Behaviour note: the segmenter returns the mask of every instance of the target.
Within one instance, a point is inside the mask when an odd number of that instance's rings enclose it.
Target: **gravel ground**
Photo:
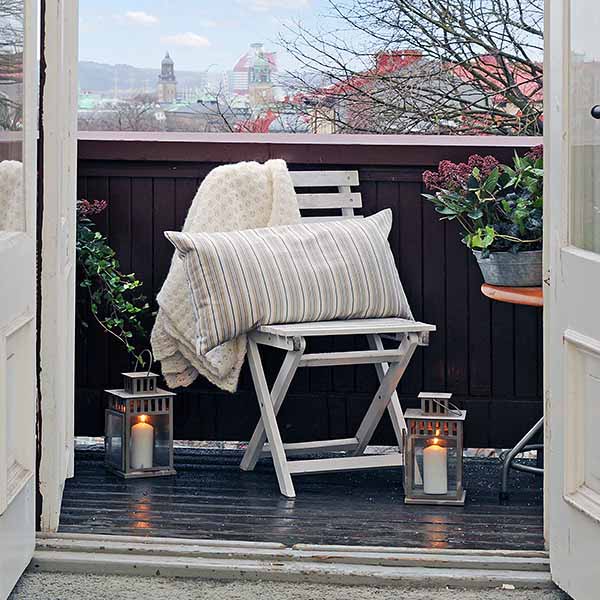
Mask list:
[[[153,578],[42,573],[26,573],[8,600],[251,600],[432,600],[569,600],[561,591],[537,590],[462,590],[401,588],[397,589],[300,584],[288,584],[272,582],[222,582],[186,579]]]

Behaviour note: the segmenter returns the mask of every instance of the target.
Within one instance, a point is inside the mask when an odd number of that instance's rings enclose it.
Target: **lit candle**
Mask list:
[[[131,434],[131,443],[130,464],[131,468],[136,469],[151,468],[153,464],[154,428],[151,424],[147,422],[147,415],[141,415],[138,423],[132,427]]]
[[[448,489],[447,482],[447,449],[439,445],[439,439],[434,437],[433,443],[424,449],[423,462],[423,482],[425,494],[447,494]]]

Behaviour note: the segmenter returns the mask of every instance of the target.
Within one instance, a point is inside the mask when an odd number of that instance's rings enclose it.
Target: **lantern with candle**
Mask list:
[[[410,504],[439,504],[464,505],[466,493],[463,487],[463,426],[466,416],[466,411],[460,410],[450,402],[452,394],[422,392],[419,396],[421,403],[421,409],[410,409],[405,412],[406,427],[404,448],[405,454],[405,503]]]
[[[124,478],[155,477],[175,474],[173,463],[173,400],[176,394],[158,388],[156,384],[158,376],[149,370],[143,373],[137,372],[123,373],[124,383],[123,389],[105,390],[108,397],[108,406],[105,412],[105,465],[112,471]]]

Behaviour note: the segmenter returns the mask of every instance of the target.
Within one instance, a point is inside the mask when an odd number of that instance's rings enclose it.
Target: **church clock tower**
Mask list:
[[[274,99],[272,77],[272,66],[268,58],[263,49],[263,44],[259,43],[251,44],[252,56],[248,71],[248,90],[250,103],[252,107],[265,107],[272,103]]]
[[[169,104],[176,102],[177,90],[177,83],[174,70],[174,63],[168,52],[167,52],[161,64],[161,72],[159,76],[158,91],[158,99],[159,103]]]

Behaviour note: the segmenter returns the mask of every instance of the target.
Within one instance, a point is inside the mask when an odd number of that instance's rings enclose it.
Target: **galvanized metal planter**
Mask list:
[[[486,283],[493,285],[519,287],[537,287],[542,285],[542,251],[524,251],[514,254],[510,252],[492,252],[488,258],[482,258],[482,252],[473,250],[483,276]]]

